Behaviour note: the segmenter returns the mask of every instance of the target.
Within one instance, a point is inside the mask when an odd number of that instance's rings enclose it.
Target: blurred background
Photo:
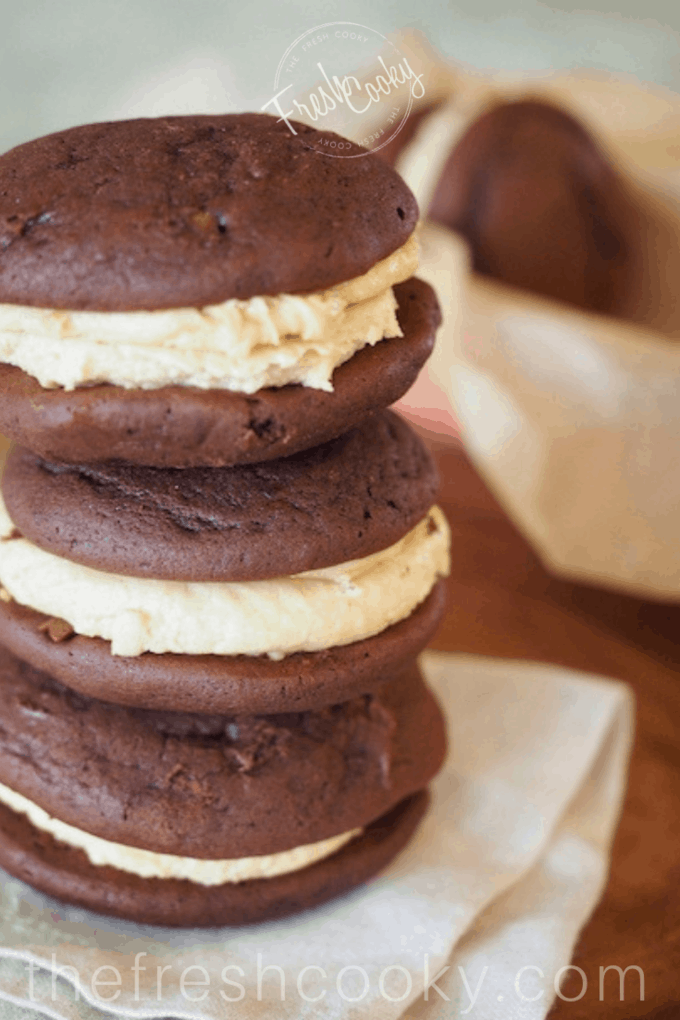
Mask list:
[[[102,118],[175,112],[215,112],[242,108],[257,109],[268,99],[279,59],[299,34],[328,20],[357,21],[388,35],[408,27],[417,30],[446,58],[480,69],[534,70],[585,67],[624,73],[680,91],[680,5],[674,0],[616,0],[615,12],[602,0],[589,0],[587,12],[567,4],[545,5],[532,0],[462,0],[454,5],[432,0],[365,3],[361,0],[230,3],[226,0],[79,0],[59,4],[51,0],[1,0],[0,5],[0,151],[46,132]]]

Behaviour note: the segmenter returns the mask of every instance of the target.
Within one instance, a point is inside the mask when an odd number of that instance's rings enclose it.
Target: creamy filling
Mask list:
[[[110,640],[112,655],[135,656],[144,652],[192,654],[255,655],[267,654],[276,660],[298,651],[315,651],[363,640],[406,618],[426,598],[439,577],[447,575],[449,566],[449,530],[443,513],[436,505],[401,541],[373,555],[322,569],[272,579],[242,582],[185,582],[135,578],[99,571],[46,552],[22,537],[11,537],[15,528],[0,500],[0,583],[13,600],[50,616],[66,620],[78,634]]]
[[[301,870],[333,854],[361,833],[363,829],[357,829],[311,844],[299,846],[287,851],[267,855],[233,859],[207,860],[153,852],[105,840],[54,818],[36,804],[10,788],[0,783],[0,801],[15,812],[25,815],[34,827],[49,834],[62,843],[83,851],[94,866],[110,866],[143,878],[182,879],[206,886],[213,886],[274,877]]]
[[[0,303],[0,361],[22,368],[46,388],[62,387],[68,391],[80,386],[108,383],[127,388],[155,389],[169,384],[252,393],[262,388],[296,383],[331,392],[333,371],[366,345],[373,345],[387,337],[401,336],[392,286],[412,276],[418,265],[418,244],[413,234],[401,248],[372,267],[367,273],[322,292],[300,295],[261,296],[197,308],[123,312],[81,312]]]

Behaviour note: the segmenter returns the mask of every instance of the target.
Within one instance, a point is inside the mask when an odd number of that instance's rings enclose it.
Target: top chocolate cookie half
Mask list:
[[[385,411],[337,439],[297,455],[257,465],[223,468],[154,469],[113,462],[100,466],[62,467],[45,463],[26,450],[14,446],[2,477],[2,492],[12,521],[22,535],[47,551],[98,570],[138,577],[192,581],[251,581],[314,570],[368,556],[395,544],[420,522],[435,501],[438,481],[434,463],[423,443],[404,421]]]
[[[217,116],[178,116],[87,125],[56,133],[21,145],[0,157],[0,303],[78,310],[120,311],[196,307],[255,296],[320,291],[361,275],[403,245],[415,227],[418,211],[413,195],[395,172],[375,158],[336,159],[323,155],[311,143],[331,134],[296,124],[296,135],[270,115],[248,113]]]

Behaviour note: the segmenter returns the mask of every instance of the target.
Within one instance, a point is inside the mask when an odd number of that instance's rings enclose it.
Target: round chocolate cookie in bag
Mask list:
[[[265,114],[165,118],[86,125],[27,143],[0,157],[0,429],[43,457],[73,463],[117,459],[152,466],[220,466],[279,458],[333,438],[405,393],[431,350],[440,312],[432,290],[412,276],[417,267],[416,200],[396,173],[366,152],[341,161],[323,155],[310,142],[321,134],[301,124],[297,134]]]

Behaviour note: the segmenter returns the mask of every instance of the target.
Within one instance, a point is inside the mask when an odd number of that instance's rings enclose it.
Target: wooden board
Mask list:
[[[556,1001],[550,1020],[633,1020],[669,1020],[680,1017],[680,606],[656,604],[556,579],[548,573],[473,470],[460,445],[426,435],[442,474],[442,504],[452,528],[452,568],[447,616],[433,644],[439,649],[550,662],[624,680],[633,687],[637,700],[637,729],[628,793],[614,847],[610,879],[605,896],[579,938],[573,962],[587,974],[587,993],[577,1002]],[[645,1001],[640,1003],[637,973],[627,974],[624,1001],[619,1001],[618,975],[610,971],[606,979],[603,1002],[599,1000],[599,968],[611,965],[641,967],[645,976]],[[564,982],[563,994],[576,996],[582,980],[574,973],[575,982]]]

